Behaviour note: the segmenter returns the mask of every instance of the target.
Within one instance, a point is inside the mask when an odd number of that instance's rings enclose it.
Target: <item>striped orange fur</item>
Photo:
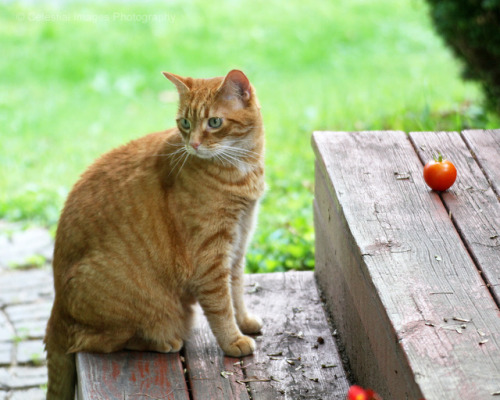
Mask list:
[[[49,373],[48,399],[73,399],[75,382],[74,352],[110,352],[125,349],[173,352],[180,350],[190,331],[193,304],[198,301],[222,350],[229,356],[243,356],[254,352],[255,342],[243,334],[259,332],[263,323],[248,312],[243,301],[243,274],[246,246],[253,228],[258,200],[264,189],[264,133],[260,109],[255,90],[241,71],[232,70],[223,78],[195,79],[164,73],[176,86],[180,97],[176,128],[148,135],[111,151],[98,159],[82,176],[70,193],[61,216],[57,232],[53,266],[56,295],[45,338]]]

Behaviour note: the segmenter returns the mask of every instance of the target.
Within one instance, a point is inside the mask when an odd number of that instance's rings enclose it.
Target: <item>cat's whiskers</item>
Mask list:
[[[227,163],[232,166],[245,173],[250,171],[256,166],[242,159],[240,154],[236,152],[231,152],[230,147],[226,146],[221,146],[217,149],[218,151],[214,155],[217,159]]]
[[[222,164],[225,165],[227,164],[234,167],[239,170],[241,170],[242,169],[239,163],[241,161],[228,157],[227,155],[220,153],[222,154],[218,154],[217,157],[220,161],[221,159]]]
[[[180,167],[176,175],[176,177],[177,177],[184,166],[186,162],[190,155],[189,154],[186,148],[183,144],[183,147],[170,154],[170,156],[174,156],[175,155],[177,157],[172,158],[171,163],[171,168],[170,172],[168,175],[169,177],[172,173],[177,167],[180,163]]]
[[[230,147],[226,150],[236,155],[240,155],[244,157],[248,157],[254,159],[254,160],[258,160],[260,155],[259,153],[249,150],[241,148],[235,147]]]
[[[231,155],[235,158],[242,159],[247,158],[252,159],[256,161],[260,158],[260,154],[256,152],[240,147],[233,146],[225,144],[219,146],[218,150],[222,153]],[[245,160],[240,160],[243,161]]]
[[[187,151],[187,149],[185,153],[184,159],[176,175],[176,177],[179,175],[185,164],[188,159],[189,159],[190,155]]]
[[[228,165],[227,164],[235,166],[232,163],[225,159],[219,154],[214,154],[214,157],[224,166]]]

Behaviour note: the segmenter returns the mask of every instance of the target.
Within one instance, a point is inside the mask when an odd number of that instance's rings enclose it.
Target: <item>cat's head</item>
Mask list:
[[[226,76],[208,79],[199,79],[187,78],[166,72],[162,73],[177,87],[180,98],[176,121],[188,154],[204,159],[210,159],[223,164],[231,165],[241,168],[254,163],[262,151],[262,122],[259,103],[256,97],[255,90],[244,73],[238,70],[232,70]]]

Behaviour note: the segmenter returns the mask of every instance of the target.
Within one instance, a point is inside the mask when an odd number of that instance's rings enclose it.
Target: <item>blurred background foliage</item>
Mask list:
[[[483,108],[483,97],[477,85],[461,81],[459,66],[433,30],[425,0],[311,0],[307,1],[239,0],[109,1],[0,1],[0,219],[25,220],[54,228],[67,193],[80,174],[98,155],[128,140],[173,126],[177,99],[175,89],[160,73],[164,70],[186,76],[207,77],[224,75],[232,68],[243,69],[258,90],[267,132],[266,176],[268,189],[262,202],[259,223],[248,256],[248,272],[264,272],[314,268],[314,237],[312,215],[314,157],[309,143],[313,130],[453,130],[498,127],[499,119]]]
[[[488,107],[500,115],[500,0],[427,0],[430,6],[431,16],[437,31],[443,38],[459,59],[463,61],[463,78],[480,82],[486,97]]]

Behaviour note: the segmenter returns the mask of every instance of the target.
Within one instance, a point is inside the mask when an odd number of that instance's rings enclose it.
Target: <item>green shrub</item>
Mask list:
[[[427,0],[431,7],[430,12],[435,26],[438,32],[453,50],[456,56],[465,62],[464,78],[479,81],[484,89],[488,106],[500,115],[500,0]]]

